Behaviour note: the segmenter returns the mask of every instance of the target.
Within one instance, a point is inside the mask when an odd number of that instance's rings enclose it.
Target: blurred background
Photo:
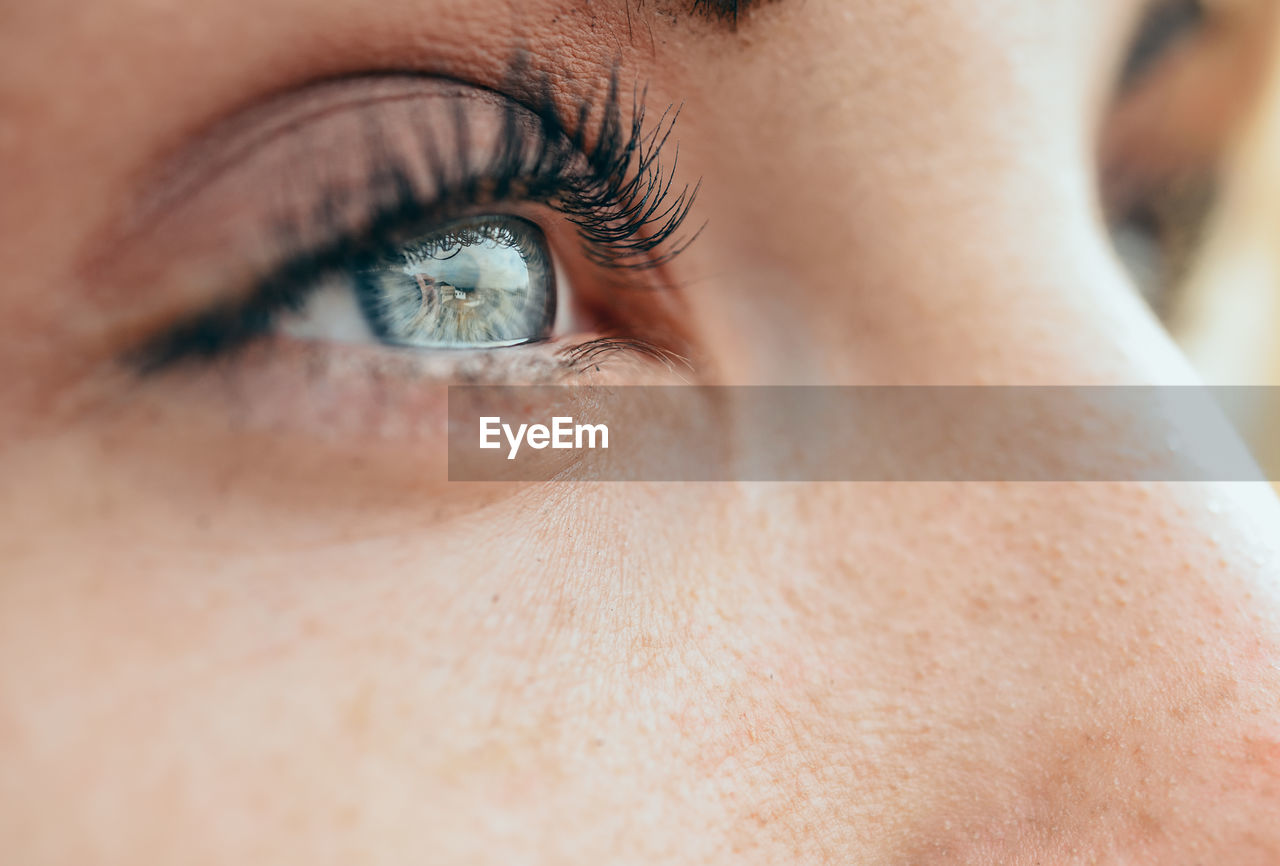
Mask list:
[[[1273,479],[1280,478],[1280,349],[1275,338],[1280,322],[1280,4],[1273,0],[1157,0],[1150,5],[1100,137],[1103,205],[1119,252],[1148,301],[1211,385],[1268,385],[1232,416]]]

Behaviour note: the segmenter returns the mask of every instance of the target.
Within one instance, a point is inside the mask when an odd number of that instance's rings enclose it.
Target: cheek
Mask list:
[[[844,557],[814,558],[818,589],[804,594],[823,599],[829,626],[806,629],[804,637],[824,647],[814,656],[830,661],[826,674],[850,694],[882,696],[874,714],[846,715],[853,752],[881,740],[893,744],[875,767],[889,790],[913,792],[898,808],[922,817],[918,835],[943,849],[975,854],[985,845],[1011,857],[1025,846],[1065,854],[1072,844],[1090,850],[1144,851],[1143,835],[1158,825],[1157,849],[1171,857],[1190,844],[1224,844],[1223,852],[1244,852],[1277,806],[1272,747],[1280,722],[1275,706],[1277,638],[1271,574],[1278,551],[1251,532],[1254,520],[1274,514],[1274,503],[1238,488],[1192,488],[1182,485],[915,485],[913,490],[861,488],[855,514],[833,496],[821,497],[802,523],[813,527],[826,514],[826,541],[812,550],[848,550]],[[894,720],[871,737],[856,719]]]
[[[45,779],[26,801],[62,805],[156,845],[138,816],[200,838],[208,802],[244,831],[209,844],[269,845],[275,818],[326,816],[326,836],[354,842],[378,831],[377,797],[410,797],[443,846],[482,859],[555,820],[646,846],[684,833],[698,845],[821,851],[867,843],[858,827],[897,825],[907,837],[946,847],[1083,844],[1140,833],[1139,818],[1185,834],[1196,829],[1191,804],[1220,779],[1240,786],[1228,806],[1252,816],[1274,780],[1274,721],[1264,715],[1275,649],[1246,604],[1259,573],[1236,498],[1219,490],[1211,511],[1196,492],[1131,485],[617,485],[553,487],[428,526],[404,511],[366,510],[360,535],[282,539],[257,551],[178,548],[158,520],[147,533],[81,537],[99,556],[68,569],[74,550],[46,568],[22,562],[5,586],[5,659],[26,660],[4,672],[12,693],[35,696],[15,718],[33,778]],[[508,827],[486,851],[472,850],[458,829],[495,826]],[[1116,781],[1146,805],[1097,816],[1113,799]],[[255,789],[289,793],[249,810]],[[370,774],[367,791],[349,777],[352,766]],[[126,792],[112,786],[121,774],[135,780]],[[94,813],[112,789],[117,807]],[[389,519],[370,531],[372,512]]]

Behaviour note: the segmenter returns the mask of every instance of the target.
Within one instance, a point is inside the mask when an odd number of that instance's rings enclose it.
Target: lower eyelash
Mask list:
[[[646,341],[634,338],[607,336],[572,345],[561,350],[558,356],[567,369],[575,373],[600,372],[601,365],[619,356],[627,355],[636,360],[658,362],[670,373],[678,374],[692,372],[694,368],[690,359]]]

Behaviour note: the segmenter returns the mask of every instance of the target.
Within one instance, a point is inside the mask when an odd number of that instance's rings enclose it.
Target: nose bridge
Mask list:
[[[707,276],[692,285],[691,300],[707,307],[700,316],[716,353],[733,372],[729,378],[748,384],[1027,384],[1042,380],[1081,385],[1110,379],[1145,381],[1150,371],[1123,372],[1094,362],[1120,364],[1139,354],[1116,347],[1165,341],[1115,259],[1093,204],[1089,165],[1046,159],[1016,162],[976,147],[972,151],[944,153],[904,147],[891,162],[861,161],[855,148],[818,163],[795,160],[790,181],[775,176],[760,181],[750,195],[769,201],[766,213],[753,213],[737,199],[711,216]],[[1173,357],[1165,347],[1155,353],[1166,360]]]
[[[1096,217],[1087,83],[1072,81],[1080,66],[1075,47],[1055,44],[1047,34],[1020,29],[1023,18],[1010,4],[979,4],[951,0],[915,17],[880,2],[799,18],[802,51],[758,63],[748,55],[707,109],[712,125],[721,133],[703,170],[708,223],[694,300],[710,307],[702,317],[738,381],[863,383],[972,381],[1002,377],[999,360],[1023,340],[1035,354],[1061,339],[1087,334],[1092,326],[1085,295],[1107,298],[1128,292]],[[1057,52],[1062,63],[1025,63],[1034,52]],[[763,117],[741,112],[742,105],[762,106]]]

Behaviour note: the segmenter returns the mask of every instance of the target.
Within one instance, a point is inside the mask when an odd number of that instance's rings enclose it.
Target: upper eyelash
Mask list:
[[[460,217],[466,209],[509,203],[540,203],[558,212],[577,228],[585,258],[599,266],[617,269],[645,269],[660,266],[684,250],[701,232],[679,237],[701,186],[673,188],[678,151],[669,169],[659,161],[680,111],[670,105],[646,133],[644,90],[634,95],[630,121],[623,122],[616,69],[598,113],[588,99],[581,102],[575,115],[567,119],[559,112],[549,76],[541,76],[531,96],[519,102],[506,98],[498,144],[488,159],[472,164],[468,120],[461,104],[454,113],[453,133],[456,161],[443,160],[433,130],[418,130],[436,191],[424,201],[406,169],[372,138],[370,152],[383,155],[362,193],[375,202],[362,230],[353,231],[342,215],[352,190],[331,188],[322,194],[308,226],[278,225],[283,248],[299,250],[263,277],[246,301],[225,303],[177,324],[129,355],[131,363],[146,373],[185,359],[212,358],[269,332],[277,315],[300,308],[325,277],[363,262],[400,240],[409,229]],[[328,239],[309,249],[299,239],[304,230]],[[518,60],[510,70],[513,81],[524,73]],[[530,118],[536,125],[536,134],[530,134]]]
[[[549,76],[543,76],[532,105],[526,106],[538,118],[542,134],[526,149],[514,148],[501,153],[490,168],[491,178],[543,178],[546,189],[525,187],[523,197],[551,205],[577,227],[588,259],[608,267],[653,268],[670,260],[696,239],[697,234],[673,241],[687,218],[700,189],[700,182],[671,195],[680,151],[677,143],[670,169],[658,161],[679,116],[680,108],[668,106],[649,132],[645,133],[645,91],[633,98],[630,123],[623,122],[619,97],[619,84],[616,71],[612,74],[596,132],[587,144],[592,104],[582,101],[576,117],[567,124],[558,113]],[[518,113],[508,111],[502,141],[520,142]],[[571,166],[577,156],[584,156],[590,171],[577,173]],[[669,250],[656,258],[652,253],[670,242]],[[508,191],[499,183],[499,195]]]

